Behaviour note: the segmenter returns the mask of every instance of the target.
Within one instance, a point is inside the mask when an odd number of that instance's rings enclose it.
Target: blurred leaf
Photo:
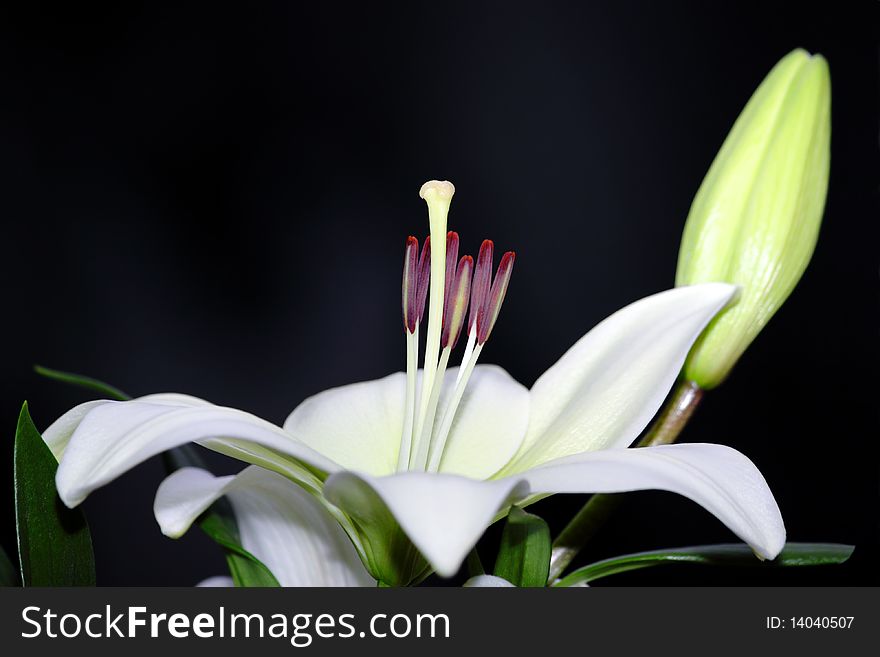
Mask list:
[[[14,565],[5,551],[1,546],[0,548],[0,587],[13,587],[18,585],[18,575]]]
[[[582,586],[592,581],[618,573],[672,563],[682,563],[721,566],[797,567],[826,565],[844,563],[851,555],[855,546],[829,543],[788,543],[777,558],[772,561],[760,561],[746,544],[722,544],[669,549],[637,553],[615,557],[584,566],[553,584],[559,587]]]
[[[549,573],[549,565],[551,549],[550,529],[544,520],[517,507],[512,507],[506,521],[493,574],[502,578],[519,587],[542,587],[546,585]]]
[[[34,367],[35,372],[43,376],[51,379],[97,391],[111,399],[119,401],[125,401],[131,399],[131,397],[117,388],[100,380],[78,374],[65,372],[44,367],[36,364]]]
[[[14,478],[17,536],[23,586],[93,586],[95,582],[95,567],[90,533],[84,515],[80,509],[67,509],[57,494],[55,484],[57,462],[31,420],[26,402],[20,413],[14,447]]]
[[[482,564],[476,545],[469,553],[466,559],[466,567],[468,576],[472,578],[481,575],[485,574],[485,570]]]

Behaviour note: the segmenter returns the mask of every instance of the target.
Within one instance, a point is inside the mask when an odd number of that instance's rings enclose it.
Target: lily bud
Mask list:
[[[739,300],[716,316],[694,347],[685,366],[685,377],[703,388],[711,388],[722,382],[738,359],[793,290],[813,254],[825,203],[830,157],[830,78],[826,59],[799,49],[779,61],[755,92],[740,115],[711,166],[691,206],[681,243],[676,280],[678,286],[707,282],[727,282],[740,286]]]

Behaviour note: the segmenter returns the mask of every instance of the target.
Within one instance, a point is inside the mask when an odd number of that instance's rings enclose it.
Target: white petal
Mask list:
[[[65,413],[49,426],[42,434],[42,438],[56,459],[60,462],[72,435],[84,417],[92,410],[109,402],[105,400],[96,400],[79,404]]]
[[[89,411],[79,424],[71,437],[57,471],[56,484],[61,499],[70,507],[80,504],[91,491],[105,484],[146,459],[168,449],[190,442],[197,441],[215,450],[280,471],[293,478],[312,477],[296,460],[300,460],[328,473],[337,470],[338,466],[271,423],[239,410],[210,405],[185,406],[141,401],[121,402],[108,402]]]
[[[472,577],[463,584],[463,587],[516,587],[506,579],[492,575],[485,575],[481,575]]]
[[[109,400],[96,400],[83,403],[66,412],[44,431],[42,435],[44,441],[49,447],[56,459],[60,462],[71,436],[87,413],[100,406],[106,404]],[[162,403],[185,406],[210,405],[207,401],[187,395],[176,393],[157,393],[138,398],[138,401],[147,401],[155,403]]]
[[[492,365],[482,365],[475,368],[456,413],[440,466],[440,472],[463,475],[476,479],[485,479],[500,469],[515,454],[525,435],[529,414],[529,391],[500,367]],[[453,390],[458,368],[451,368],[447,373],[438,406],[438,425]]]
[[[208,472],[197,468],[182,468],[166,478],[157,491],[154,507],[155,514],[163,533],[175,538],[184,533],[198,516],[220,497],[226,495],[234,510],[242,546],[267,566],[282,586],[375,586],[376,582],[369,576],[349,538],[326,508],[312,496],[284,477],[256,466],[250,466],[236,476],[215,477]]]
[[[725,446],[710,444],[681,444],[644,448],[606,450],[566,457],[516,476],[527,480],[533,493],[611,493],[650,489],[670,491],[683,495],[698,503],[718,518],[762,557],[772,559],[779,553],[785,543],[785,528],[778,506],[764,478],[752,462],[740,452]]]
[[[388,474],[395,471],[403,426],[403,410],[405,394],[406,374],[396,373],[378,380],[356,383],[323,391],[303,401],[289,416],[283,425],[285,429],[316,450],[348,469],[355,469],[377,475]]]
[[[328,500],[356,519],[375,517],[376,496],[384,503],[413,543],[441,576],[449,577],[455,574],[467,554],[500,510],[527,494],[527,487],[521,482],[510,479],[486,482],[474,480],[455,475],[411,472],[382,477],[374,477],[348,472],[339,472],[330,476],[325,484],[324,493]]]
[[[583,337],[536,381],[532,389],[528,432],[518,455],[504,472],[508,474],[560,457],[587,451],[627,446],[636,438],[660,407],[676,378],[693,343],[713,316],[728,303],[736,288],[727,284],[709,283],[669,290],[640,300],[611,315]]]
[[[196,584],[196,587],[207,588],[218,588],[233,587],[234,585],[232,578],[228,576],[212,576]]]

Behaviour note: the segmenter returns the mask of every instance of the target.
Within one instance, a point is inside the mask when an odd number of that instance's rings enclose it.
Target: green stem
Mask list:
[[[704,392],[697,384],[689,381],[681,381],[676,387],[657,419],[643,438],[637,443],[637,447],[653,446],[670,444],[676,441],[678,437],[693,415],[703,396]]]
[[[597,532],[620,505],[623,497],[619,494],[597,494],[592,496],[562,531],[553,543],[550,566],[549,583],[555,581],[564,571],[583,547]],[[637,443],[636,447],[642,447],[671,444],[675,442],[695,411],[703,396],[703,390],[695,383],[688,381],[682,381],[677,384],[657,418],[643,438]]]

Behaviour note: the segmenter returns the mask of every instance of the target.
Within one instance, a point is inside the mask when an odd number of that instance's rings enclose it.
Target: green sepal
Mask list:
[[[546,585],[549,573],[551,549],[551,543],[549,527],[543,519],[536,515],[528,513],[517,507],[512,507],[505,523],[493,574],[506,580],[519,587],[542,587]]]
[[[736,543],[688,547],[650,551],[619,556],[593,563],[578,569],[552,585],[558,587],[584,586],[591,582],[611,575],[644,568],[674,563],[721,566],[795,567],[839,564],[845,562],[852,554],[855,546],[829,543],[788,543],[773,561],[760,561],[748,545]]]
[[[22,407],[16,432],[14,448],[14,481],[17,539],[22,582],[23,586],[95,586],[95,566],[90,532],[83,512],[79,509],[68,509],[57,495],[55,481],[58,463],[32,422],[26,401]]]

